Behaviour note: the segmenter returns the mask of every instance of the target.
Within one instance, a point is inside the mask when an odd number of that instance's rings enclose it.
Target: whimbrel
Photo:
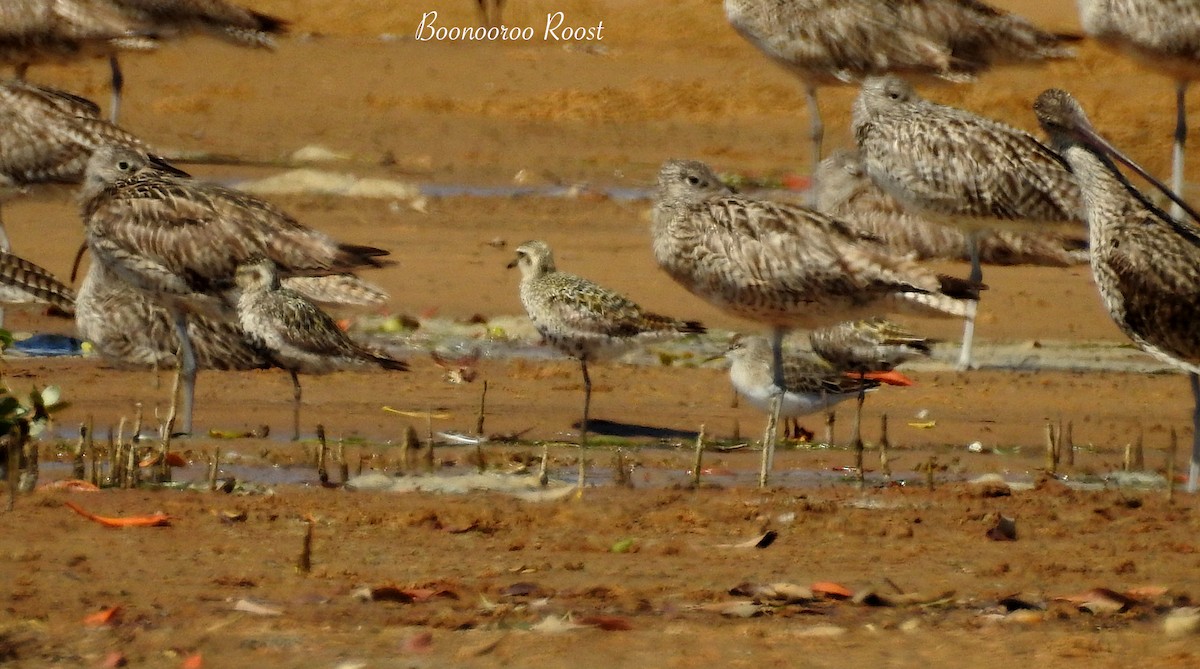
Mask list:
[[[889,73],[930,76],[962,82],[995,65],[1041,61],[1073,56],[1064,43],[1074,38],[1042,31],[1020,17],[974,0],[794,0],[724,0],[727,19],[736,30],[772,60],[802,79],[810,112],[813,171],[820,162],[823,127],[816,95],[819,86],[853,83],[867,76]]]
[[[340,274],[360,267],[381,266],[380,257],[388,253],[378,248],[338,243],[329,236],[303,226],[279,208],[245,193],[196,180],[161,160],[124,147],[107,146],[97,150],[88,164],[81,196],[86,242],[96,261],[105,265],[114,274],[169,310],[180,344],[180,372],[185,390],[182,405],[183,431],[190,431],[196,359],[186,331],[189,313],[229,316],[231,307],[224,293],[233,287],[236,267],[252,258],[264,257],[276,263],[284,273],[300,275]]]
[[[1176,80],[1176,124],[1173,153],[1173,190],[1182,195],[1184,191],[1184,149],[1187,135],[1186,90],[1190,82],[1200,78],[1200,4],[1186,0],[1077,0],[1082,25],[1085,33],[1110,47],[1132,56],[1148,68],[1165,73]],[[1172,213],[1177,219],[1182,216],[1182,208],[1172,205]]]
[[[810,208],[736,196],[701,162],[670,160],[660,169],[651,231],[654,254],[660,267],[689,291],[732,314],[770,326],[776,378],[782,388],[782,339],[787,329],[799,326],[811,329],[853,318],[869,317],[909,306],[962,317],[978,297],[979,284],[936,274],[904,256],[897,256],[867,237],[856,234],[845,225]],[[769,419],[760,480],[764,486],[779,412],[774,411]]]
[[[1167,194],[1169,190],[1104,140],[1090,124],[1079,104],[1066,92],[1052,88],[1042,93],[1033,106],[1039,122],[1070,166],[1083,191],[1088,223],[1092,271],[1101,296],[1114,322],[1141,350],[1188,373],[1195,404],[1193,415],[1193,446],[1187,489],[1194,493],[1200,485],[1200,314],[1197,309],[1200,299],[1200,217],[1177,196],[1169,195],[1192,219],[1180,222],[1165,213],[1128,182],[1116,168],[1112,159],[1120,160]]]
[[[700,334],[706,330],[699,322],[679,320],[646,311],[625,297],[578,276],[558,271],[550,248],[544,241],[523,242],[516,250],[516,257],[508,267],[519,267],[522,275],[519,288],[521,301],[528,315],[546,343],[580,362],[584,385],[584,401],[580,432],[579,487],[583,487],[585,480],[583,449],[586,445],[592,387],[587,363],[614,357],[643,342],[650,342],[684,334]]]
[[[240,265],[236,272],[236,283],[241,292],[237,302],[238,322],[252,345],[264,353],[273,363],[289,372],[294,389],[293,420],[293,440],[299,440],[299,417],[301,402],[301,388],[298,373],[323,374],[350,367],[376,365],[384,369],[402,371],[409,369],[407,363],[368,349],[352,341],[331,318],[312,301],[296,291],[283,287],[275,263],[264,257]]]

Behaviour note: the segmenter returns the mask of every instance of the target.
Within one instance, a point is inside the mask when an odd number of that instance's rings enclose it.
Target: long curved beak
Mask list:
[[[518,266],[518,259],[514,259],[509,262],[506,266],[507,269],[512,269]]]

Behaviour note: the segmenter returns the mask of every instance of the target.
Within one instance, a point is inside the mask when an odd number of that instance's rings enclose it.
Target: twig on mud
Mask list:
[[[169,461],[172,435],[174,428],[176,418],[173,407],[165,423],[163,424],[162,429],[160,460],[159,483],[168,482],[172,481],[171,468]]]
[[[317,471],[319,480],[322,485],[327,484],[329,479],[326,467],[327,451],[327,446],[325,430],[323,424],[318,424],[316,428],[316,433],[318,442],[317,463]]]
[[[549,445],[544,442],[539,471],[539,485],[544,488],[548,485],[548,475]]]
[[[93,417],[89,414],[87,420],[87,432],[86,447],[87,459],[91,462],[90,474],[87,480],[94,486],[99,487],[100,481],[99,472],[100,468],[95,447],[94,432],[94,424]]]
[[[135,413],[131,443],[136,445],[140,441],[143,424],[143,404],[140,402],[135,402]]]
[[[485,379],[482,384],[482,388],[479,407],[476,424],[476,428],[475,432],[477,436],[484,436],[484,426],[487,394],[489,385],[487,380]]]
[[[1065,460],[1066,466],[1073,469],[1075,465],[1075,458],[1073,438],[1073,421],[1068,421],[1066,425],[1066,431],[1063,440],[1062,448],[1065,455]]]
[[[336,458],[338,462],[340,479],[339,480],[340,484],[344,485],[349,480],[349,466],[345,456],[344,444],[342,440],[338,440],[336,448]]]
[[[221,453],[221,449],[218,445],[214,449],[210,464],[208,475],[208,488],[210,492],[216,490],[217,486],[217,476],[219,469],[219,465]]]
[[[315,521],[316,520],[310,515],[303,518],[307,525],[303,539],[301,552],[296,567],[298,572],[304,574],[310,573],[312,565],[312,549]]]
[[[892,473],[890,465],[889,454],[890,444],[888,434],[888,417],[886,413],[881,414],[881,434],[879,442],[879,450],[880,470],[885,481],[890,481],[892,477]]]
[[[704,449],[705,426],[703,423],[699,429],[696,440],[693,464],[693,470],[692,485],[694,489],[699,489],[701,485],[703,453]]]
[[[631,472],[626,460],[623,448],[618,448],[614,456],[613,464],[614,468],[614,484],[618,487],[632,488],[633,484]]]
[[[1048,474],[1053,475],[1057,473],[1058,455],[1058,451],[1056,442],[1054,426],[1048,420],[1045,424],[1045,435],[1046,439],[1045,446],[1045,469]]]
[[[84,480],[86,476],[85,454],[88,435],[88,427],[86,423],[81,423],[79,429],[79,438],[73,454],[72,471],[72,478],[78,480]]]
[[[426,414],[427,422],[427,443],[422,460],[426,473],[432,473],[434,468],[434,456],[433,452],[434,444],[434,434],[432,422],[433,418],[433,410],[431,406]]]
[[[410,423],[406,428],[401,447],[401,469],[403,473],[408,474],[414,469],[415,451],[419,446],[419,439],[415,429]]]
[[[123,447],[126,418],[122,416],[119,422],[115,440],[115,444],[110,455],[110,474],[112,486],[116,488],[124,488],[125,479],[124,474],[125,474],[123,454]]]

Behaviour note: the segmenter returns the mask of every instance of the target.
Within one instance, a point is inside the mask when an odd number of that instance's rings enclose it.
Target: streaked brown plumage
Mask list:
[[[1034,106],[1039,122],[1070,165],[1083,191],[1088,224],[1092,271],[1101,296],[1113,320],[1140,348],[1161,360],[1187,371],[1196,405],[1193,415],[1194,438],[1188,487],[1194,493],[1200,483],[1200,313],[1197,309],[1200,299],[1200,220],[1189,210],[1191,221],[1176,222],[1135,188],[1114,168],[1113,158],[1125,163],[1166,193],[1167,189],[1101,138],[1090,125],[1079,104],[1065,91],[1053,89],[1041,93]]]
[[[102,147],[90,159],[81,195],[86,241],[96,261],[170,311],[181,343],[181,372],[187,389],[194,385],[195,363],[186,334],[186,314],[229,315],[229,306],[222,294],[233,287],[234,274],[239,264],[260,256],[272,261],[286,274],[311,275],[340,274],[360,267],[380,265],[381,249],[338,243],[329,236],[305,227],[275,206],[244,193],[195,180],[158,159],[124,147]],[[184,430],[190,429],[191,397],[186,394],[183,402]]]
[[[932,272],[906,257],[893,254],[872,239],[857,233],[841,222],[809,208],[733,195],[702,162],[667,160],[660,171],[651,231],[654,254],[660,267],[691,292],[730,313],[771,326],[777,386],[782,386],[782,340],[786,329],[798,326],[812,328],[917,305],[926,310],[961,316],[971,313],[980,285]],[[760,484],[765,485],[775,439],[776,411],[768,422]]]
[[[240,264],[236,271],[236,282],[240,292],[237,303],[237,320],[248,340],[274,364],[288,371],[292,380],[294,392],[293,419],[293,439],[299,439],[299,415],[301,400],[301,389],[298,374],[322,374],[349,367],[375,365],[388,370],[408,370],[406,363],[353,342],[328,315],[302,294],[282,286],[275,263],[269,259],[259,258]]]
[[[809,340],[814,352],[838,370],[850,372],[865,372],[888,371],[905,362],[920,357],[928,357],[931,352],[929,339],[919,336],[893,322],[880,318],[849,321],[810,332]]]
[[[961,224],[994,225],[996,221],[1066,222],[1083,220],[1079,189],[1061,159],[1033,136],[1003,123],[921,98],[906,81],[890,76],[866,79],[853,108],[853,130],[865,171],[874,183],[905,205],[921,211],[949,216]]]
[[[849,376],[811,352],[789,351],[784,355],[781,417],[799,417],[819,411],[878,387],[881,382]],[[764,338],[745,336],[736,338],[724,355],[731,360],[730,376],[735,389],[754,407],[767,412],[773,394],[777,394],[772,371],[772,352],[769,343]]]
[[[706,329],[698,322],[680,320],[646,311],[627,298],[581,277],[557,271],[550,247],[545,242],[536,240],[523,243],[516,250],[516,258],[507,266],[521,268],[520,299],[527,313],[546,343],[581,362],[585,396],[580,432],[580,447],[586,443],[590,406],[591,384],[587,362],[613,357],[640,343],[689,334],[703,333]],[[580,461],[579,486],[584,484],[584,466],[581,454]]]
[[[0,304],[45,304],[55,308],[66,314],[74,314],[76,294],[44,268],[29,261],[7,252],[0,251]]]
[[[818,173],[817,208],[862,233],[873,237],[897,253],[912,254],[917,260],[936,259],[970,260],[967,235],[960,228],[933,222],[904,207],[894,198],[880,189],[866,175],[860,158],[855,151],[837,151],[823,161]],[[977,234],[979,258],[984,264],[1011,265],[1068,266],[1088,262],[1085,236],[1075,237],[1052,231],[1024,230],[986,230]]]
[[[1192,0],[1077,0],[1082,25],[1085,32],[1103,44],[1131,56],[1150,69],[1164,73],[1176,81],[1176,124],[1173,157],[1173,191],[1183,194],[1184,189],[1184,149],[1187,133],[1186,90],[1190,83],[1200,78],[1200,4]],[[1173,216],[1182,217],[1181,208],[1173,207]]]
[[[820,163],[823,131],[816,95],[817,86],[853,82],[867,76],[894,73],[931,76],[961,81],[995,65],[1070,57],[1073,53],[1063,44],[1073,38],[1041,31],[1020,17],[972,0],[725,0],[726,17],[735,29],[771,59],[799,77],[805,86],[812,121],[813,169]]]
[[[0,64],[15,66],[20,77],[31,64],[43,62],[62,62],[108,54],[117,46],[148,47],[152,44],[143,38],[147,33],[147,27],[124,14],[108,0],[4,0],[0,5]]]

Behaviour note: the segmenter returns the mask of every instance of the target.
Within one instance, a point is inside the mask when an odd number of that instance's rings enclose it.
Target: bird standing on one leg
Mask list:
[[[275,263],[269,259],[259,258],[243,263],[236,271],[236,284],[240,291],[237,303],[238,321],[248,340],[275,364],[290,373],[294,392],[293,417],[293,440],[299,440],[299,418],[301,403],[301,389],[298,373],[322,374],[352,366],[376,365],[389,370],[406,371],[407,363],[368,349],[350,340],[332,318],[299,292],[283,287]]]
[[[526,312],[545,341],[565,354],[580,361],[584,385],[584,403],[580,431],[579,488],[586,482],[583,452],[587,440],[591,390],[588,362],[617,356],[638,344],[686,334],[702,334],[706,329],[699,322],[678,320],[646,311],[625,297],[578,276],[557,271],[550,247],[543,241],[528,241],[516,248],[516,257],[507,267],[519,267],[521,272],[520,297]]]

